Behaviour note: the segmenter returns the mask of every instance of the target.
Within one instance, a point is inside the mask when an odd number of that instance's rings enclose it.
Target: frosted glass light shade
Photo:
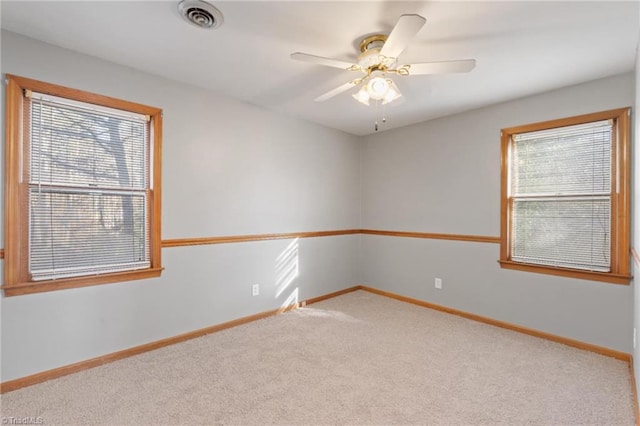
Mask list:
[[[368,92],[370,97],[377,100],[383,99],[390,87],[390,80],[380,77],[375,77],[368,82],[367,87]]]
[[[369,106],[369,101],[370,97],[368,92],[367,90],[367,86],[362,86],[360,90],[356,93],[352,95],[354,99],[363,104]]]
[[[383,104],[386,104],[394,101],[402,96],[397,86],[391,79],[382,77],[374,77],[359,89],[356,93],[352,95],[354,99],[363,104],[369,106],[371,98],[372,99],[379,101]]]

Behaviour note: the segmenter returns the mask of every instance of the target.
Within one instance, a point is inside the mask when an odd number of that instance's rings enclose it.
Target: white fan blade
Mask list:
[[[407,45],[427,21],[424,17],[416,14],[406,14],[400,16],[395,26],[392,30],[384,44],[380,52],[381,56],[396,58],[400,55]]]
[[[408,69],[408,75],[444,74],[453,73],[463,73],[468,72],[475,68],[477,62],[473,59],[466,60],[461,60],[421,63],[405,65],[398,68],[407,67]]]
[[[350,89],[360,83],[357,79],[344,84],[320,96],[315,99],[316,102],[322,102],[327,100],[333,97]]]
[[[338,68],[345,70],[357,65],[355,64],[328,58],[307,54],[299,52],[295,52],[290,55],[291,59],[323,65]]]

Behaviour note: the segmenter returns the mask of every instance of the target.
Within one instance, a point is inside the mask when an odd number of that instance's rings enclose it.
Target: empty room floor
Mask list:
[[[380,296],[360,290],[279,315],[222,331],[2,395],[2,418],[40,417],[45,424],[346,424],[515,425],[634,425],[631,378],[627,362]]]

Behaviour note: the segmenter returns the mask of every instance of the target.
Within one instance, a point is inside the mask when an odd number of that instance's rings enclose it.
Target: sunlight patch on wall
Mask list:
[[[283,312],[291,309],[295,309],[298,307],[299,299],[299,289],[296,287],[282,304],[279,310],[279,312]]]
[[[298,238],[295,238],[278,256],[276,259],[275,269],[276,275],[276,289],[275,298],[278,298],[293,282],[299,276],[299,263]],[[297,300],[297,288],[296,290],[296,302]]]

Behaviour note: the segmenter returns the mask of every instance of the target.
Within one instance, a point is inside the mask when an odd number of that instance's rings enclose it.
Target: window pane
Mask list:
[[[29,195],[30,204],[29,233],[30,248],[29,271],[34,281],[130,270],[150,267],[146,190],[149,184],[147,158],[149,132],[147,119],[132,115],[119,115],[79,102],[67,103],[63,100],[41,99],[34,95],[30,108],[29,149],[30,154]]]
[[[610,271],[610,197],[597,197],[599,198],[574,200],[569,199],[547,200],[514,200],[513,207],[512,248],[512,260],[523,262],[606,272]]]
[[[111,187],[143,189],[148,186],[148,176],[146,169],[148,126],[145,121],[105,115],[101,115],[99,111],[85,110],[79,108],[36,99],[32,102],[31,115],[31,135],[30,182],[57,185],[70,185],[84,187]]]
[[[149,241],[146,230],[148,219],[144,192],[136,193],[106,193],[95,191],[90,193],[78,191],[49,190],[45,188],[31,187],[30,192],[30,249],[29,270],[34,280],[49,279],[150,267]]]
[[[599,122],[515,135],[513,146],[511,180],[511,191],[514,196],[532,194],[566,194],[609,193],[611,189],[611,124],[608,120]]]

